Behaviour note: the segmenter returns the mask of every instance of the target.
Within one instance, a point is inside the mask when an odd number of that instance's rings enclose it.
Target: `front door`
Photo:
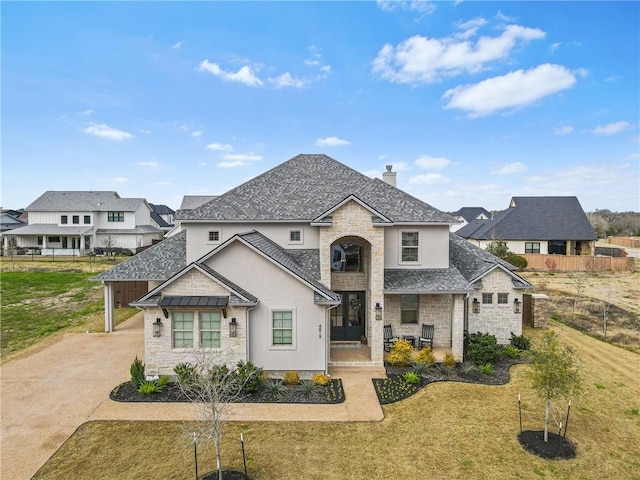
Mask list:
[[[341,294],[342,302],[339,306],[331,310],[331,341],[360,341],[364,333],[365,321],[366,299],[364,291],[355,291],[351,292],[336,292]]]

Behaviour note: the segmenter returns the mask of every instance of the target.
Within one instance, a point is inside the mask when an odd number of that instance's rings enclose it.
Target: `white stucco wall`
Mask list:
[[[449,268],[449,229],[448,225],[435,225],[433,226],[400,226],[384,228],[384,268],[390,269],[401,268]],[[419,231],[419,237],[420,257],[418,263],[402,263],[400,246],[401,244],[401,231]]]

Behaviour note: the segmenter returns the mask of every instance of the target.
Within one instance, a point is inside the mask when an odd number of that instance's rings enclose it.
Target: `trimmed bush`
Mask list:
[[[141,386],[144,381],[145,383],[145,366],[143,362],[136,356],[134,361],[132,363],[130,368],[131,380],[132,385],[137,389]]]
[[[418,352],[415,359],[416,363],[428,364],[429,365],[435,363],[435,357],[432,350],[430,346],[426,346]]]
[[[294,371],[290,371],[286,373],[285,374],[283,380],[285,384],[290,385],[298,385],[300,382],[300,378],[298,373]]]
[[[174,371],[178,377],[179,382],[184,385],[189,385],[193,384],[197,380],[198,374],[198,368],[190,363],[185,362],[179,364],[174,367]]]
[[[494,362],[501,355],[501,350],[497,343],[497,340],[495,336],[490,334],[479,333],[473,334],[465,334],[466,354],[471,361],[477,365],[482,365]]]
[[[262,383],[263,368],[255,366],[252,362],[248,361],[248,362],[239,361],[236,368],[235,373],[239,384],[243,393],[252,393],[258,390]]]
[[[531,342],[529,338],[528,338],[523,335],[516,335],[511,331],[511,337],[510,344],[519,350],[524,351],[529,350],[531,346]]]
[[[328,385],[330,381],[330,377],[324,374],[324,373],[320,373],[315,375],[312,377],[312,382],[317,385],[324,386]]]
[[[411,352],[412,351],[411,344],[406,340],[399,340],[392,346],[391,351],[387,357],[386,361],[392,366],[407,366],[411,365],[412,361]]]

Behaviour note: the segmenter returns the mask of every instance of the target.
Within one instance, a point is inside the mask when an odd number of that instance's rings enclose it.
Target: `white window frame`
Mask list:
[[[274,308],[270,310],[269,317],[269,341],[270,349],[277,350],[296,350],[296,326],[297,320],[296,309],[291,307],[284,307],[282,308]],[[274,314],[277,312],[290,312],[292,319],[291,331],[292,337],[292,344],[273,344],[274,320]]]
[[[289,229],[288,234],[288,244],[304,244],[303,229],[301,228],[297,229]],[[298,234],[299,232],[299,240],[296,240],[292,239],[292,234],[297,232]]]
[[[195,311],[175,311],[171,313],[171,345],[172,349],[182,350],[195,348],[195,337],[194,333],[195,321]],[[191,314],[191,346],[176,346],[175,335],[176,331],[181,332],[187,332],[190,330],[184,329],[176,330],[175,325],[176,319],[176,315],[182,316],[186,314]]]
[[[399,233],[399,263],[409,265],[417,265],[421,264],[421,245],[420,241],[421,233],[419,230],[411,229],[413,230],[401,230]],[[413,233],[417,234],[417,246],[403,246],[403,234],[407,233]],[[417,249],[417,260],[403,260],[403,253],[405,248]]]
[[[207,244],[220,244],[222,240],[222,230],[220,229],[212,229],[207,231]],[[211,235],[215,233],[217,233],[218,239],[216,240],[211,240]]]
[[[213,311],[199,311],[198,314],[199,345],[201,348],[205,348],[213,350],[217,350],[222,348],[222,312],[218,310]],[[213,314],[218,314],[218,329],[210,328],[204,330],[203,325],[206,315],[207,316]],[[218,345],[208,346],[205,345],[203,339],[203,333],[215,333],[216,331],[218,334],[218,340],[217,338]]]

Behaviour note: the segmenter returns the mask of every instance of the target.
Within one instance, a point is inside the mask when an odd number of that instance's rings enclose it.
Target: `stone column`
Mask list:
[[[532,323],[534,328],[547,329],[547,312],[548,302],[549,296],[542,294],[531,294],[532,304]]]

